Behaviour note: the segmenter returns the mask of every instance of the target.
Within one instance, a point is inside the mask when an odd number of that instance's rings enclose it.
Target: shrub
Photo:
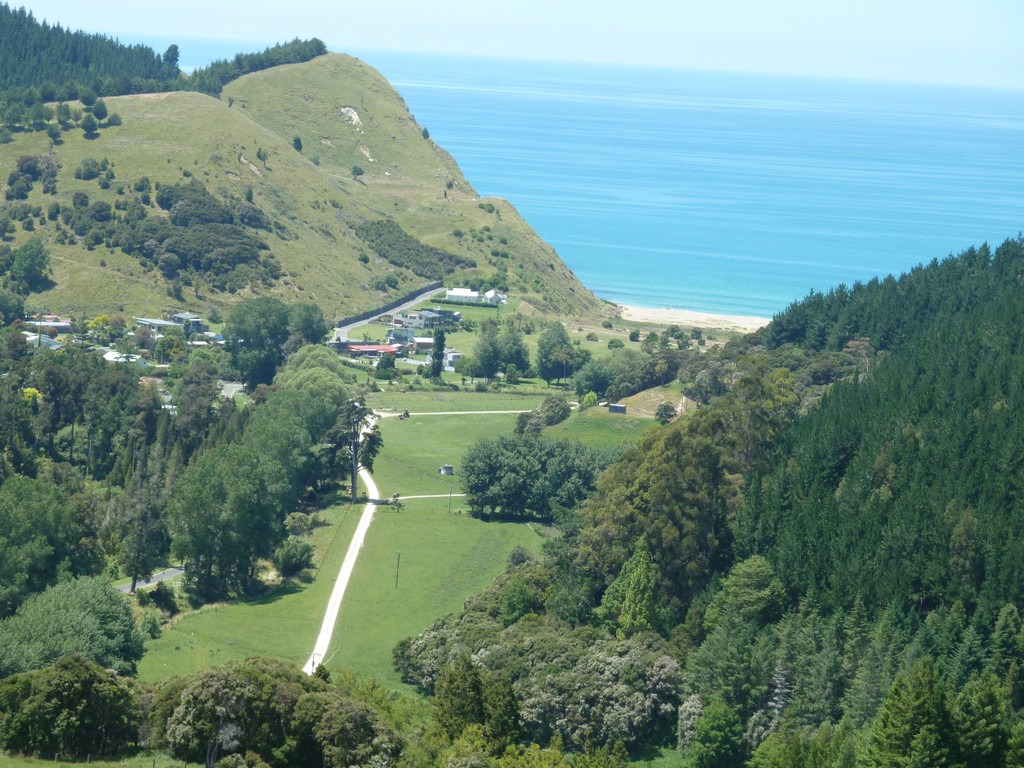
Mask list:
[[[284,578],[292,577],[313,566],[313,547],[308,541],[290,535],[281,546],[274,552],[274,563]]]
[[[171,616],[178,613],[179,609],[173,588],[166,582],[160,582],[149,594],[153,605]]]

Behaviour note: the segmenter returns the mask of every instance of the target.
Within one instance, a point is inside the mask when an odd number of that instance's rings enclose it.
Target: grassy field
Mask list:
[[[525,524],[487,523],[454,513],[448,515],[448,498],[408,499],[400,513],[387,506],[378,510],[348,588],[328,656],[328,667],[348,667],[363,675],[375,676],[391,687],[400,687],[399,677],[391,668],[391,650],[399,640],[419,633],[442,615],[459,609],[467,597],[477,593],[504,571],[509,551],[517,545],[537,551],[543,539]]]
[[[597,448],[612,447],[625,442],[636,442],[655,422],[648,417],[625,414],[611,414],[605,408],[595,407],[579,413],[575,413],[562,423],[544,429],[544,435],[557,439],[576,440],[586,445]]]
[[[270,655],[300,664],[306,660],[314,644],[334,581],[362,509],[342,502],[323,511],[320,516],[331,525],[318,528],[313,535],[320,559],[315,579],[306,582],[291,582],[264,597],[205,607],[200,611],[182,616],[158,638],[148,643],[145,656],[139,666],[140,679],[152,682],[164,680],[253,655]]]
[[[87,765],[91,768],[191,768],[202,765],[195,763],[188,763],[170,758],[166,755],[154,753],[155,754],[144,754],[113,760],[98,760],[94,759],[74,761],[64,759],[56,760],[52,759],[18,757],[0,754],[0,768],[42,768],[42,766],[67,765]]]
[[[543,400],[544,395],[531,391],[520,394],[510,391],[499,393],[464,391],[417,391],[403,392],[388,390],[367,395],[365,399],[366,404],[376,410],[422,412],[532,410]]]
[[[408,419],[386,418],[379,423],[385,447],[375,462],[374,480],[383,496],[389,496],[397,491],[400,495],[447,494],[451,484],[459,484],[459,476],[443,476],[437,471],[442,464],[453,464],[457,473],[462,458],[469,446],[479,439],[512,432],[515,419],[514,414],[438,415],[412,416]],[[388,445],[395,447],[389,452]]]

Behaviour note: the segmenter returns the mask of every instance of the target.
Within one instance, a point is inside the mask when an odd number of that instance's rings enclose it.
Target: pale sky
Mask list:
[[[294,38],[320,37],[333,52],[392,50],[665,66],[690,69],[722,70],[1005,87],[1024,89],[1024,2],[1018,0],[616,0],[516,0],[507,3],[482,0],[374,0],[355,3],[341,0],[185,0],[148,3],[137,0],[7,0],[10,5],[30,9],[38,19],[131,40],[167,37],[228,39],[269,44]]]

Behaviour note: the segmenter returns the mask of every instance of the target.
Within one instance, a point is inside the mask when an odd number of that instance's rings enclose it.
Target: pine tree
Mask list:
[[[456,740],[466,727],[472,724],[484,724],[485,718],[483,688],[480,673],[468,655],[464,653],[440,671],[435,683],[434,700],[435,719],[449,739]]]
[[[494,678],[484,689],[484,708],[485,720],[483,728],[492,753],[497,756],[503,754],[506,748],[517,743],[522,737],[519,705],[510,680],[504,676]]]
[[[629,571],[625,586],[625,592],[619,617],[619,628],[624,635],[629,636],[641,631],[649,631],[655,629],[657,625],[656,574],[648,549],[642,543],[624,567],[624,572],[629,566]]]
[[[1006,691],[991,671],[970,679],[956,698],[953,714],[963,758],[971,768],[998,768],[1002,766],[1010,735],[1007,725],[1010,719],[1011,711]]]
[[[1024,720],[1018,720],[1013,726],[1010,732],[1005,763],[1005,768],[1024,768]]]
[[[952,768],[957,765],[955,738],[943,684],[935,673],[933,661],[926,656],[897,678],[889,692],[875,725],[870,750],[869,765],[873,768],[905,768],[912,765],[933,768]]]

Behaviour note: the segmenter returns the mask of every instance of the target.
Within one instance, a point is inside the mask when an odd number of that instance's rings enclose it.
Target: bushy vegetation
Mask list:
[[[297,38],[289,42],[272,46],[259,53],[237,54],[230,60],[218,60],[205,67],[196,69],[186,83],[187,90],[195,90],[217,96],[224,85],[244,75],[282,65],[308,61],[327,52],[325,44],[317,38],[302,40]],[[301,142],[297,148],[301,150]]]
[[[717,351],[678,350],[678,374],[706,406],[654,430],[602,475],[561,538],[549,542],[543,563],[511,571],[489,592],[395,649],[396,668],[427,690],[438,670],[468,649],[490,674],[509,675],[529,723],[535,674],[544,680],[543,699],[559,696],[561,675],[579,681],[578,658],[605,643],[663,642],[680,670],[663,705],[674,712],[672,733],[635,726],[646,743],[674,744],[686,765],[816,766],[920,764],[1017,765],[1022,735],[1024,632],[1019,611],[1022,525],[1015,512],[1019,480],[1016,371],[1020,366],[1020,285],[1015,277],[1024,262],[1024,241],[1017,240],[914,270],[903,277],[843,289],[796,304],[763,331]],[[615,378],[594,365],[580,378],[598,389]],[[520,668],[506,643],[530,650],[531,667]],[[580,738],[552,711],[543,721],[559,723],[562,738]],[[642,686],[635,682],[616,690],[639,698]],[[645,341],[650,356],[660,354],[656,337]],[[587,721],[599,730],[602,715],[590,711]],[[557,712],[572,711],[571,700],[559,700]]]
[[[456,269],[468,269],[476,266],[474,261],[424,244],[406,233],[397,222],[391,219],[384,219],[355,225],[354,231],[375,253],[394,266],[406,269],[421,277],[439,281]]]
[[[462,460],[462,484],[472,513],[479,516],[529,520],[533,519],[550,522],[557,511],[576,507],[593,488],[597,473],[613,459],[614,453],[597,451],[576,443],[553,440],[536,435],[523,434],[482,440],[471,447]]]

